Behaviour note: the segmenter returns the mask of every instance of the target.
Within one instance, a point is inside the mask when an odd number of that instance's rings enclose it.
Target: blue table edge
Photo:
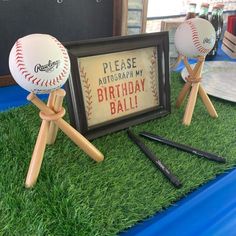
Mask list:
[[[133,227],[119,234],[122,236],[132,236],[130,235],[147,236],[158,235],[173,236],[181,232],[181,236],[188,235],[220,235],[236,235],[236,229],[234,230],[236,223],[236,213],[235,215],[236,207],[236,169],[234,168],[224,173],[219,175],[215,179],[210,181],[189,194],[162,212],[157,213],[153,216],[137,224]]]

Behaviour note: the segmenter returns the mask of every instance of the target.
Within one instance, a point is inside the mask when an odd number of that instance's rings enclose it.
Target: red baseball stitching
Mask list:
[[[157,53],[155,49],[154,48],[150,61],[151,62],[150,69],[149,74],[150,72],[150,79],[151,91],[153,95],[154,99],[157,103],[159,102],[158,95],[158,86],[156,78],[156,73],[157,73],[156,69],[157,67],[156,63],[157,57]]]
[[[50,80],[45,80],[39,79],[29,72],[26,67],[24,62],[24,58],[22,46],[20,39],[17,40],[15,44],[16,48],[15,55],[15,59],[16,65],[19,70],[23,76],[24,76],[27,81],[31,81],[34,84],[38,85],[45,86],[47,87],[48,85],[52,86],[52,84],[55,85],[61,81],[65,75],[67,70],[68,70],[69,64],[69,58],[67,52],[62,44],[55,38],[51,36],[51,38],[59,47],[63,55],[64,61],[64,65],[63,70],[59,76]]]
[[[84,92],[85,92],[86,104],[85,108],[88,121],[89,120],[91,119],[92,111],[92,103],[93,103],[92,99],[92,95],[91,93],[92,91],[90,87],[90,83],[86,73],[84,70],[84,68],[81,64],[81,61],[79,64],[80,75],[82,79],[83,85],[85,88]]]
[[[186,23],[190,26],[192,33],[192,38],[194,45],[200,53],[207,54],[209,51],[209,49],[204,48],[201,44],[199,40],[199,36],[195,26],[191,20],[187,20]]]

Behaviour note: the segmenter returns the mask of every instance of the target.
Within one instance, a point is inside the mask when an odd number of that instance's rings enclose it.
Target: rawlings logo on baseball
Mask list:
[[[213,39],[211,38],[207,38],[207,37],[203,39],[203,44],[210,44],[211,46]]]
[[[60,61],[61,60],[52,61],[50,59],[46,65],[36,64],[34,68],[35,73],[39,73],[37,72],[42,71],[49,73],[53,71],[59,67]]]

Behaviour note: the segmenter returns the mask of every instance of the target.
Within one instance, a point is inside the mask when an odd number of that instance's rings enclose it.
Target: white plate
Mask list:
[[[236,63],[234,62],[222,61],[208,61],[204,63],[204,65],[202,73],[202,80],[201,82],[204,88],[208,94],[213,96],[219,98],[233,102],[236,102]],[[185,80],[185,79],[188,75],[186,68],[184,68],[181,73],[182,78]],[[196,65],[194,64],[190,66],[193,68]]]

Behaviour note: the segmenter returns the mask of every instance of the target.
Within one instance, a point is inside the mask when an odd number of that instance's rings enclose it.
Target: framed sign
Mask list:
[[[129,36],[107,38],[95,40],[65,43],[71,58],[72,67],[71,76],[66,85],[70,119],[73,126],[89,139],[93,139],[111,132],[117,131],[139,123],[165,115],[170,112],[170,99],[168,55],[168,34],[165,32],[158,33]]]

